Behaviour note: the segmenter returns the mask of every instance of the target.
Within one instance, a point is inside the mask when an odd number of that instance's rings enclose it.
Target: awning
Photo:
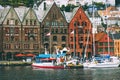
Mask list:
[[[34,57],[35,55],[36,54],[29,53],[25,55],[27,56],[25,57]]]
[[[38,58],[50,58],[50,54],[38,54],[40,55],[36,56]]]
[[[21,53],[14,55],[17,57],[25,57],[25,55]]]

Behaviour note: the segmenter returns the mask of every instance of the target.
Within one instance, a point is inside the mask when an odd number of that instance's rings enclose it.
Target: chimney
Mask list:
[[[46,10],[46,2],[44,2],[44,10]]]

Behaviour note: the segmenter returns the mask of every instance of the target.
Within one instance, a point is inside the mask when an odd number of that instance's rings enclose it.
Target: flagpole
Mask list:
[[[50,55],[51,53],[51,32],[50,34]]]
[[[51,25],[50,27],[50,55],[51,53]]]

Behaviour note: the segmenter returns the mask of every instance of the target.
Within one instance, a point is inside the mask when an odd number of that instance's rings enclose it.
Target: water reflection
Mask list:
[[[25,67],[15,66],[17,67],[0,67],[0,79],[3,80],[119,80],[120,78],[119,73],[120,75],[120,68],[110,68],[94,69],[96,68],[90,69],[55,69],[57,70],[51,69],[33,69],[29,66]]]

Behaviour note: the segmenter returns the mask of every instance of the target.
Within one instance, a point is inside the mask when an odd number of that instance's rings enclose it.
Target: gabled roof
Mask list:
[[[2,24],[2,23],[6,17],[6,16],[8,13],[10,9],[10,7],[5,7],[7,8],[0,8],[0,24]]]
[[[24,16],[23,22],[24,20],[30,11],[32,10],[37,20],[39,21],[37,16],[36,15],[36,14],[33,8],[29,8],[27,12]]]
[[[29,8],[22,6],[21,6],[17,8],[14,8],[21,22],[22,22],[29,9]]]
[[[37,16],[39,21],[42,22],[43,20],[46,16],[54,3],[54,2],[50,4],[47,4],[46,2],[46,10],[44,10],[44,2],[43,2],[39,5],[38,10],[34,10],[36,14],[36,16]]]
[[[103,39],[103,36],[107,33],[103,32],[101,32],[96,34],[95,35],[95,41],[99,41],[102,37]]]
[[[118,11],[118,10],[115,6],[111,6],[107,8],[107,11]]]
[[[63,14],[64,12],[64,16],[67,22],[69,23],[70,22],[72,18],[71,19],[72,13],[73,12],[65,12],[64,10]]]
[[[111,37],[114,39],[112,40],[116,39],[120,39],[120,33],[115,33],[117,34],[110,34],[110,38]]]

